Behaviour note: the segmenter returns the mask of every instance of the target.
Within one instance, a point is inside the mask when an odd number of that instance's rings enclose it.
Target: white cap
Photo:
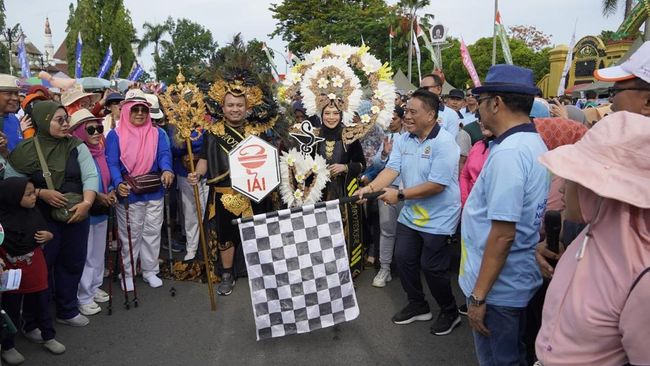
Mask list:
[[[631,55],[629,59],[619,65],[601,69],[594,71],[594,77],[599,80],[603,81],[612,82],[627,80],[637,77],[649,83],[650,83],[650,41],[646,41]]]

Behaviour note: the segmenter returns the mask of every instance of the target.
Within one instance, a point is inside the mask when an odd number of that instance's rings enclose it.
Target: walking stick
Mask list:
[[[109,298],[108,303],[108,315],[112,315],[112,294],[113,272],[113,257],[111,253],[111,244],[113,240],[113,230],[114,222],[115,218],[113,209],[110,209],[110,212],[108,220],[107,244],[108,262],[109,271],[108,282],[108,294]]]
[[[165,189],[165,199],[164,197],[165,204],[166,226],[168,245],[168,259],[169,271],[171,277],[173,274],[173,265],[172,242],[171,214],[170,205],[170,198],[169,189]],[[176,294],[176,289],[172,286],[169,291],[171,296],[174,297]]]
[[[133,292],[133,301],[134,307],[138,308],[138,300],[136,287],[135,280],[135,276],[136,276],[134,259],[133,255],[131,230],[129,214],[129,202],[128,197],[124,200],[124,205],[126,213],[126,220],[128,243],[129,247],[130,263],[132,272]],[[123,276],[124,279],[127,276]],[[126,291],[126,285],[125,288]]]
[[[202,209],[198,186],[199,182],[197,184],[192,186],[195,200],[195,205],[198,223],[200,243],[202,250],[206,275],[211,306],[211,311],[216,311],[216,296],[211,279],[208,253],[204,231]],[[195,168],[191,142],[189,138],[186,139],[186,144],[189,157],[190,171],[191,173],[195,173]]]

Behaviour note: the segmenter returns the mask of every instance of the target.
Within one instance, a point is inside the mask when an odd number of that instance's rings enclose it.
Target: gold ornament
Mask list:
[[[205,124],[206,107],[203,94],[195,84],[189,83],[185,83],[185,78],[182,73],[181,67],[179,65],[179,72],[176,79],[177,84],[173,84],[168,87],[166,93],[159,95],[160,101],[166,111],[168,122],[176,127],[176,138],[183,140],[192,139],[192,132],[203,128]]]
[[[239,193],[232,194],[222,194],[221,201],[224,206],[224,208],[230,212],[234,215],[238,217],[248,217],[253,216],[253,212],[251,202],[250,200]]]

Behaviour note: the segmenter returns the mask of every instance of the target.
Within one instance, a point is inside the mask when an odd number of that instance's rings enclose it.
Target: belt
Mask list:
[[[236,194],[237,192],[233,189],[230,187],[214,187],[214,191],[218,193],[225,194]]]

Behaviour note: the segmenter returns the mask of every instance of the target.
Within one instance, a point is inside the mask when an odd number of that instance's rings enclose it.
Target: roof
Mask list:
[[[65,38],[64,39],[52,57],[59,60],[66,61],[67,59],[67,48]]]

